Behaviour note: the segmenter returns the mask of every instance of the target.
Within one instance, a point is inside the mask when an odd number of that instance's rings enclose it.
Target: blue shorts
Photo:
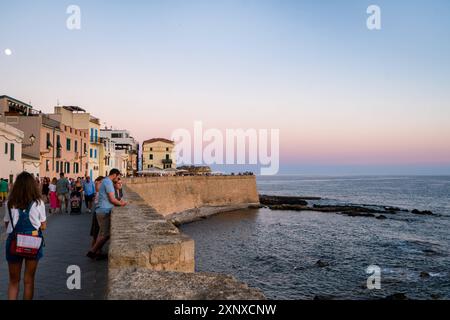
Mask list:
[[[24,260],[22,259],[33,260],[37,260],[39,261],[43,256],[43,247],[42,245],[36,257],[37,258],[25,258],[20,256],[14,255],[10,253],[10,247],[12,238],[12,234],[9,234],[6,241],[6,245],[5,250],[6,260],[9,262],[21,262]]]

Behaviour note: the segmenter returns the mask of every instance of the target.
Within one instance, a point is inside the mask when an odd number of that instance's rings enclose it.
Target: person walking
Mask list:
[[[87,209],[89,213],[91,213],[95,196],[96,194],[96,187],[94,183],[91,179],[90,176],[87,176],[85,181],[84,184],[84,190],[85,204]],[[99,181],[103,180],[103,178]],[[96,181],[97,183],[97,178]]]
[[[8,180],[1,178],[0,181],[0,201],[3,205],[3,202],[5,202],[8,196]]]
[[[65,178],[64,173],[60,173],[60,178],[57,182],[56,186],[56,190],[61,207],[61,213],[67,213],[68,211],[68,203],[69,199],[70,185],[69,181]]]
[[[110,225],[111,213],[114,206],[125,206],[127,203],[123,200],[116,200],[115,195],[114,182],[122,175],[118,169],[112,169],[107,177],[102,180],[99,191],[98,204],[96,207],[96,215],[99,227],[99,233],[95,244],[87,254],[87,256],[93,259],[103,259],[108,256],[99,253],[110,237]]]
[[[54,177],[51,182],[49,186],[49,197],[50,207],[50,211],[52,214],[56,213],[57,209],[61,208],[60,207],[60,205],[57,194],[57,190],[56,186],[57,182],[57,178],[55,177]]]
[[[48,203],[49,201],[49,189],[50,179],[48,177],[44,177],[43,179],[42,188],[42,195],[45,203]]]
[[[34,288],[35,276],[38,264],[43,255],[43,245],[41,239],[40,248],[35,248],[38,252],[34,255],[25,255],[18,250],[19,245],[17,239],[20,235],[21,237],[30,236],[42,239],[42,231],[46,229],[46,218],[45,205],[41,197],[41,193],[35,180],[32,175],[26,172],[22,172],[17,177],[9,196],[7,203],[7,212],[4,218],[5,226],[8,236],[6,242],[6,259],[8,263],[9,273],[8,300],[18,300],[18,295],[23,263],[25,259],[24,282],[24,287],[23,300],[32,300],[34,293]]]

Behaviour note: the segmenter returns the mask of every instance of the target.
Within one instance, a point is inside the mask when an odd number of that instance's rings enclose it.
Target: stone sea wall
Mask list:
[[[112,215],[111,226],[111,237],[109,251],[108,284],[107,299],[218,299],[222,300],[235,299],[251,300],[265,298],[263,294],[259,289],[251,288],[229,275],[195,272],[195,245],[193,240],[181,233],[177,227],[151,206],[133,189],[128,181],[124,189],[128,203],[127,207],[115,208]],[[197,200],[184,201],[185,207],[175,206],[176,210],[187,209],[193,204],[206,204],[201,201],[206,194],[211,194],[210,200],[216,196],[217,192],[202,191],[203,195],[196,198],[192,193],[192,198]],[[193,186],[189,189],[187,179],[177,187],[188,192],[201,192]],[[178,185],[173,179],[167,179],[162,189],[171,194],[169,190],[171,185]],[[143,192],[147,183],[130,182],[133,187],[139,184],[139,189],[144,195],[150,192]],[[234,199],[255,199],[235,195],[231,197],[224,195],[229,203]],[[159,187],[152,182],[148,182],[149,188],[155,190]],[[203,186],[211,187],[216,184],[203,181]],[[172,212],[167,206],[162,206],[162,202],[157,202],[158,205]],[[221,204],[225,203],[218,200],[211,204]]]
[[[259,204],[259,198],[256,186],[256,180],[255,176],[187,176],[185,177],[162,177],[130,178],[125,180],[126,185],[137,193],[151,206],[160,214],[169,220],[176,224],[180,224],[197,220],[216,213],[240,209]]]

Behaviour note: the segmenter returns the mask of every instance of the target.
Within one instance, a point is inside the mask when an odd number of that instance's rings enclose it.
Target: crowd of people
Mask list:
[[[5,252],[9,270],[8,299],[14,300],[18,298],[22,268],[24,264],[24,289],[23,298],[28,300],[33,298],[34,290],[34,279],[39,260],[43,257],[43,251],[45,244],[43,231],[47,228],[47,212],[53,214],[82,213],[82,201],[85,203],[86,213],[92,214],[90,233],[92,240],[86,256],[95,260],[107,259],[107,254],[102,251],[110,236],[110,225],[112,209],[116,206],[124,206],[128,203],[123,200],[122,184],[120,170],[112,169],[107,177],[98,177],[93,182],[90,176],[74,179],[67,179],[62,172],[59,179],[55,178],[51,179],[47,177],[40,179],[27,172],[20,173],[13,184],[8,184],[8,180],[0,179],[0,199],[5,211],[4,220],[7,236]]]

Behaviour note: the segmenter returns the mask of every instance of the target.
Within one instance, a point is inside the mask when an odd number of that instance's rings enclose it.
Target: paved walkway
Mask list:
[[[44,249],[44,256],[39,264],[36,277],[35,290],[35,299],[55,299],[60,300],[73,299],[77,300],[84,299],[104,299],[107,279],[107,261],[93,261],[85,256],[90,245],[91,239],[89,234],[92,215],[85,213],[80,215],[57,214],[48,217],[48,227],[44,234],[46,246]],[[0,300],[7,298],[8,273],[8,269],[5,257],[5,232],[3,220],[3,208],[0,208],[1,227],[0,228],[1,239],[0,243]],[[76,265],[80,267],[81,271],[81,290],[69,290],[66,285],[67,279],[71,275],[66,273],[69,265]]]

